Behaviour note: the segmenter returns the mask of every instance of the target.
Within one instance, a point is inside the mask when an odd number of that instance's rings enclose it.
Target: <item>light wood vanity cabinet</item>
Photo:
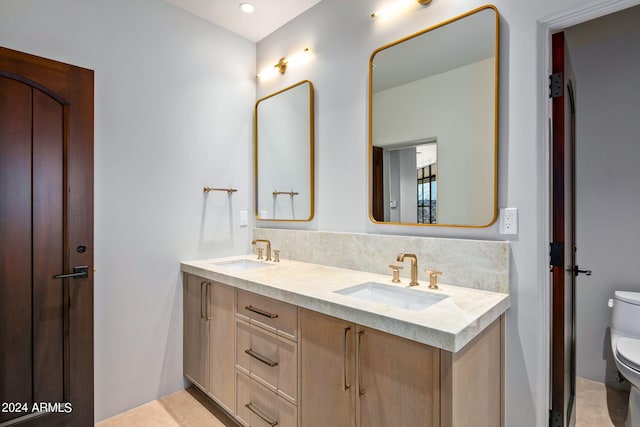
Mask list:
[[[235,350],[233,344],[235,340],[235,288],[189,274],[184,274],[183,280],[184,310],[184,341],[183,370],[186,377],[230,413],[234,411],[236,398],[234,369],[235,361]]]
[[[398,425],[427,427],[432,426],[458,427],[475,426],[497,427],[503,425],[502,346],[502,327],[500,318],[460,352],[455,354],[399,337],[300,308],[300,424],[305,427],[324,426],[366,427]]]
[[[500,317],[457,353],[453,353],[279,301],[191,275],[184,274],[184,375],[245,426],[314,427],[386,427],[390,426],[417,427],[504,427],[504,316]]]
[[[238,371],[236,372],[237,384],[237,407],[236,418],[243,426],[258,427],[271,427],[275,426],[284,427],[296,427],[298,424],[298,416],[297,407],[286,400],[280,397],[272,391],[250,377]]]
[[[249,292],[238,290],[236,312],[236,380],[237,388],[236,419],[246,426],[267,426],[296,427],[298,422],[298,308],[293,305],[278,301]]]
[[[301,425],[306,427],[337,426],[417,426],[426,427],[439,425],[439,350],[419,343],[300,308],[301,394]]]
[[[205,288],[207,281],[192,275],[184,274],[183,279],[183,365],[184,375],[194,384],[203,390],[207,390],[210,384],[209,371],[209,350],[208,346],[209,328],[209,322],[204,315],[204,308],[206,292]]]
[[[237,317],[272,332],[295,341],[297,340],[298,330],[298,310],[297,306],[286,303],[243,290],[237,290]]]
[[[357,387],[356,394],[360,395],[358,413],[360,426],[409,426],[432,427],[439,426],[439,397],[440,393],[439,370],[439,349],[369,328],[357,326],[356,343],[356,367]]]
[[[236,369],[250,376],[292,403],[297,405],[298,380],[297,369],[298,365],[297,354],[297,343],[238,319],[236,325]]]
[[[300,329],[300,386],[301,394],[300,415],[301,425],[307,427],[321,427],[325,426],[342,427],[355,427],[356,402],[355,361],[355,324],[343,320],[303,309],[299,309]]]

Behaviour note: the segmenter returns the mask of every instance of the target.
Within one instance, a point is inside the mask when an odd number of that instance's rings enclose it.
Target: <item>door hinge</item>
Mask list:
[[[564,267],[564,243],[550,242],[550,266],[554,266]]]
[[[563,427],[562,422],[562,416],[561,412],[553,410],[550,410],[549,427]]]
[[[554,98],[559,97],[563,95],[563,73],[556,73],[549,76],[549,98]]]

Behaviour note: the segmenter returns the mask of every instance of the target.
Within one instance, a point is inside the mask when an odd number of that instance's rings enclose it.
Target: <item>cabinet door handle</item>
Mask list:
[[[356,348],[356,367],[358,378],[358,382],[359,396],[365,395],[365,390],[362,386],[363,381],[362,378],[361,367],[360,354],[361,342],[361,338],[364,333],[364,329],[357,332]]]
[[[200,315],[201,319],[205,319],[205,313],[204,315],[203,305],[206,301],[206,299],[204,289],[204,285],[208,282],[204,281],[200,284],[201,288],[200,311]]]
[[[347,335],[351,328],[350,327],[346,327],[343,331],[343,384],[344,390],[348,390],[351,386],[347,381]]]
[[[250,356],[270,367],[274,367],[278,365],[278,362],[275,362],[264,356],[263,356],[251,349],[247,349],[243,351]]]
[[[266,415],[261,411],[252,405],[252,403],[248,403],[244,406],[248,409],[261,419],[271,426],[271,427],[275,427],[278,423],[277,421],[273,421]]]
[[[212,285],[211,282],[208,282],[207,284],[206,297],[206,320],[211,320],[212,318],[210,315],[210,311],[212,303],[209,300],[210,289]]]
[[[245,307],[246,310],[253,312],[258,314],[272,319],[278,317],[278,315],[273,313],[268,312],[259,308],[250,305]]]

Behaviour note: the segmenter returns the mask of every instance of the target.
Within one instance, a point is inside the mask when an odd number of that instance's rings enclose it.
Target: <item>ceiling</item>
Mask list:
[[[317,3],[322,0],[164,0],[174,5],[254,42],[258,42],[268,35]],[[238,6],[244,1],[255,5],[255,11],[250,14],[242,12]]]

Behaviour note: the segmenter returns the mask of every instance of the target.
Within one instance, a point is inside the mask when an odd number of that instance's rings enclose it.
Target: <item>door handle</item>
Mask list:
[[[53,277],[56,279],[61,279],[72,278],[76,279],[81,278],[86,278],[88,277],[88,273],[89,267],[87,266],[76,266],[73,273],[69,273],[56,275]]]
[[[586,269],[582,270],[581,268],[580,270],[578,265],[575,265],[574,269],[574,273],[576,277],[577,276],[580,274],[584,274],[588,276],[591,276],[592,274],[592,270]]]

